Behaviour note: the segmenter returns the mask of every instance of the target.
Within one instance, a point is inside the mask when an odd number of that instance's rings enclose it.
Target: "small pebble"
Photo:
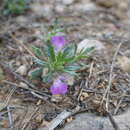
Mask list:
[[[61,102],[63,98],[62,95],[52,95],[51,101],[56,103]]]
[[[120,66],[123,71],[129,73],[130,75],[130,58],[129,58],[125,56],[121,57],[118,59],[118,61]]]
[[[48,72],[48,68],[44,68],[46,69],[43,69],[42,77],[45,77],[46,76]]]
[[[22,65],[15,71],[18,73],[23,76],[25,76],[27,73],[27,66],[26,65]]]
[[[19,84],[21,87],[28,88],[28,85],[26,83],[22,82],[19,83]]]
[[[74,76],[68,76],[67,80],[67,84],[71,86],[73,85],[75,80],[74,81]]]
[[[61,4],[57,5],[55,9],[57,13],[63,13],[65,10],[65,6],[63,5],[59,5]]]

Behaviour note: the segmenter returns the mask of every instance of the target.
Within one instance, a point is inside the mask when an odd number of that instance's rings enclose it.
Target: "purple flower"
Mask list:
[[[53,46],[54,46],[57,51],[59,51],[64,47],[65,43],[65,41],[64,36],[52,36],[51,38],[51,42]]]
[[[54,80],[53,84],[50,88],[51,93],[54,95],[61,94],[65,94],[66,93],[68,88],[67,84],[63,82],[64,79],[60,77],[58,79]]]

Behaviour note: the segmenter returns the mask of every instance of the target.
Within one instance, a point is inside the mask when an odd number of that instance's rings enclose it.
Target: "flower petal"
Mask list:
[[[65,41],[64,36],[55,36],[51,37],[51,42],[53,46],[54,46],[56,50],[60,50],[64,47]]]
[[[54,94],[65,94],[67,92],[68,88],[67,84],[63,82],[59,79],[56,79],[53,84],[50,88],[51,93]]]

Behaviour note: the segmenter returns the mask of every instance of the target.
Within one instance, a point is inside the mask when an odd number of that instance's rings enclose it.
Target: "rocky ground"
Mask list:
[[[111,130],[115,129],[128,130],[130,129],[130,54],[130,9],[130,0],[54,0],[49,1],[45,0],[38,0],[30,3],[30,9],[25,14],[16,16],[0,16],[0,130],[6,130],[10,129],[19,130],[41,130],[46,129],[50,130],[54,129],[73,130]],[[80,71],[79,77],[72,77],[69,83],[70,86],[69,91],[65,96],[52,96],[48,90],[49,86],[40,81],[28,79],[29,73],[34,67],[31,59],[32,55],[29,50],[31,50],[31,46],[35,45],[40,47],[43,43],[42,38],[46,31],[47,27],[51,25],[55,17],[58,17],[61,25],[65,28],[66,36],[66,41],[69,43],[76,43],[83,47],[96,46],[95,52],[87,59],[82,61],[89,66],[82,71]],[[64,110],[68,110],[69,114],[58,121],[57,116],[61,114]],[[110,85],[110,90],[106,91]],[[52,126],[52,128],[48,126]]]

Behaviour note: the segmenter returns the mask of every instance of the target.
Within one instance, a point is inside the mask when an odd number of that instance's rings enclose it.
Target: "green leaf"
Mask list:
[[[53,27],[55,31],[58,27],[59,29],[59,23],[58,18],[55,18],[53,22]]]
[[[53,74],[52,72],[49,72],[46,76],[42,77],[42,81],[46,83],[50,82],[52,80]]]
[[[69,46],[65,46],[63,53],[63,58],[66,57],[67,57],[67,56],[70,52],[71,51],[71,47]]]
[[[59,28],[55,30],[56,33],[60,32],[64,32],[64,29],[63,28]]]
[[[55,60],[55,56],[54,47],[49,43],[47,43],[47,47],[46,50],[49,57],[48,57],[53,63]]]
[[[48,47],[45,43],[43,50],[43,54],[44,52],[45,57],[50,57],[49,50],[48,52]]]
[[[67,73],[71,75],[75,75],[76,77],[77,73],[73,71],[70,71],[65,69],[63,70],[66,74]]]
[[[78,46],[76,45],[78,44],[74,44],[74,55],[76,55]]]
[[[71,57],[75,55],[75,45],[66,45],[63,52],[63,58],[67,57]]]
[[[88,58],[88,54],[92,51],[93,51],[95,47],[91,47],[89,48],[85,48],[87,49],[82,48],[79,53],[77,53],[75,57],[75,61],[77,61],[84,58]]]
[[[71,71],[75,71],[81,68],[80,66],[72,65],[70,66],[66,66],[65,69]]]
[[[91,52],[96,48],[94,47],[89,47],[91,48],[86,48],[82,53],[82,55],[85,55]]]
[[[71,57],[69,58],[64,58],[63,61],[65,64],[72,63],[75,61],[75,57]]]
[[[62,55],[63,57],[62,52],[58,52],[57,56],[56,57],[56,61],[57,63],[61,63],[63,60]]]
[[[27,9],[28,5],[26,5],[30,2],[27,0],[4,0],[4,4],[3,9],[5,10],[9,10],[5,12],[4,10],[3,13],[7,15],[10,14],[19,14],[24,13],[25,9]]]
[[[43,68],[37,68],[33,70],[32,70],[29,75],[31,75],[32,80],[33,79],[41,76],[42,74]]]
[[[75,61],[76,51],[77,48],[75,44],[71,45],[69,45],[65,46],[65,49],[64,49],[62,57],[65,64],[68,63],[73,63]]]
[[[33,45],[32,48],[32,50],[36,56],[42,59],[44,56],[44,55],[41,50],[41,49],[36,47],[36,46]]]
[[[37,58],[33,58],[32,61],[37,64],[41,66],[47,67],[48,65],[48,63]]]

